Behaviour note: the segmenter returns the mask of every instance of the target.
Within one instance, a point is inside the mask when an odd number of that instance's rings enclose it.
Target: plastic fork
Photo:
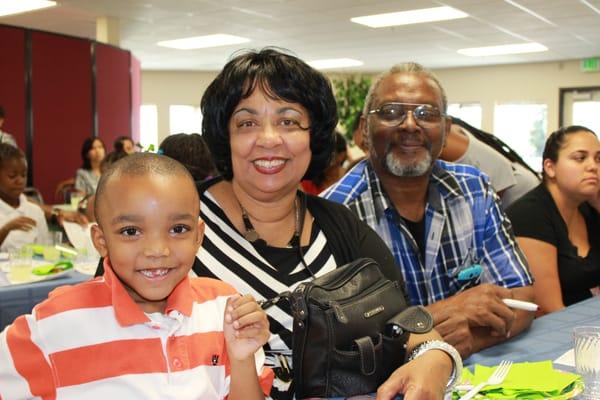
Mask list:
[[[470,400],[486,386],[491,385],[496,385],[502,383],[506,377],[512,365],[512,361],[508,361],[504,360],[499,365],[494,372],[486,381],[481,383],[473,388],[467,393],[458,400]]]

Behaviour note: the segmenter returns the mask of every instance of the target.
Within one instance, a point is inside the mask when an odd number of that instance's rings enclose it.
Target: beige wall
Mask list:
[[[471,68],[441,69],[435,71],[446,91],[450,102],[480,102],[483,110],[482,121],[482,130],[493,131],[493,112],[495,104],[505,102],[544,103],[548,105],[548,122],[547,133],[557,129],[559,118],[559,89],[573,87],[600,86],[600,73],[584,73],[580,71],[579,61],[566,61],[562,62],[508,65]]]
[[[450,102],[480,102],[483,109],[482,128],[491,132],[493,128],[493,111],[495,103],[508,102],[544,103],[548,105],[548,133],[557,128],[559,117],[559,89],[569,87],[600,86],[600,73],[580,73],[579,61],[565,61],[560,62],[507,65],[484,67],[441,69],[435,71],[446,90]],[[142,104],[156,104],[158,108],[159,142],[167,135],[169,130],[168,107],[172,104],[183,104],[198,105],[205,89],[215,76],[217,72],[142,71]]]
[[[174,104],[185,105],[199,105],[202,94],[216,75],[216,72],[198,72],[176,71],[142,71],[141,85],[142,97],[142,104],[153,104],[157,105],[158,113],[158,144],[169,134],[169,106]]]

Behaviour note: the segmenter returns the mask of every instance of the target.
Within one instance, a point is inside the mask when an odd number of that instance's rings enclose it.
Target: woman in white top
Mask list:
[[[106,153],[104,143],[98,138],[91,137],[85,140],[82,146],[81,155],[83,163],[81,168],[76,171],[75,188],[87,195],[94,194],[101,174],[101,165]]]

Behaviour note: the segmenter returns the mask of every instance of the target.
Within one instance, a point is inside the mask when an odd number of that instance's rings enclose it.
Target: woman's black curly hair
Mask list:
[[[203,117],[202,126],[203,136],[211,150],[215,166],[226,180],[231,180],[233,176],[229,132],[229,121],[234,110],[241,100],[249,97],[257,87],[270,97],[301,105],[308,111],[310,120],[310,148],[313,155],[303,179],[310,179],[326,168],[332,155],[335,141],[333,133],[338,121],[336,103],[329,80],[325,76],[294,56],[273,48],[267,48],[259,51],[251,50],[236,56],[227,63],[219,74],[206,90],[201,101],[201,109]]]

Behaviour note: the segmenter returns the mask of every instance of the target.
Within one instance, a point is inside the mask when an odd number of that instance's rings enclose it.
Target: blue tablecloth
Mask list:
[[[480,364],[490,366],[497,365],[502,360],[510,360],[516,362],[550,360],[554,360],[573,347],[572,331],[574,327],[587,325],[600,326],[600,296],[598,296],[570,306],[560,311],[543,316],[534,320],[530,328],[516,337],[475,354],[465,360],[465,365]]]
[[[0,332],[6,326],[13,322],[16,317],[20,315],[30,313],[34,306],[48,297],[48,293],[57,287],[65,285],[72,285],[92,278],[91,276],[82,274],[74,270],[61,277],[55,279],[27,284],[0,286]]]

